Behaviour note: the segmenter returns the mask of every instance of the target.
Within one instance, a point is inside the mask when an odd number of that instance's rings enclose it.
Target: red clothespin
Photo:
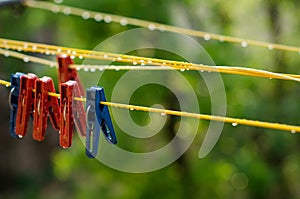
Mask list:
[[[73,64],[71,57],[65,54],[61,54],[63,55],[57,55],[58,67],[59,71],[58,69],[59,75],[58,73],[59,79],[59,83],[64,83],[70,80],[73,80],[77,82],[80,90],[81,96],[85,96],[85,91],[83,86],[77,73],[76,69],[72,69],[68,67]]]
[[[33,139],[40,141],[44,140],[45,136],[45,131],[46,131],[48,115],[50,116],[50,120],[53,126],[56,130],[60,130],[60,111],[59,107],[58,98],[57,97],[48,95],[48,92],[52,92],[55,93],[55,90],[53,82],[51,78],[49,77],[44,76],[44,77],[35,81],[35,86],[34,109],[34,119],[33,124],[34,122],[33,131]]]
[[[73,96],[74,97],[81,97],[81,96],[78,85],[76,81],[68,81],[60,84],[60,105],[61,103],[60,110],[61,117],[60,130],[60,146],[64,148],[66,148],[70,147],[72,143],[72,138],[74,122],[79,132],[82,136],[85,136],[86,124],[86,117],[83,104],[84,103],[74,100]]]
[[[18,108],[16,122],[16,134],[21,138],[25,136],[26,135],[26,131],[28,124],[29,117],[32,112],[33,108],[34,96],[33,90],[35,87],[35,81],[38,77],[34,74],[29,73],[29,74],[21,76],[20,83],[20,87],[18,103]]]

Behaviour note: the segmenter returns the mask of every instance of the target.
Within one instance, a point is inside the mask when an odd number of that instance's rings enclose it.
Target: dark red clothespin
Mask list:
[[[68,67],[73,64],[71,57],[65,54],[61,54],[63,55],[57,55],[58,67],[59,84],[60,83],[64,83],[70,80],[73,80],[77,82],[79,87],[81,96],[85,96],[85,91],[83,86],[77,73],[76,69],[72,69]]]
[[[20,138],[25,137],[28,124],[29,117],[32,112],[33,108],[34,96],[33,90],[35,87],[35,81],[38,77],[34,74],[29,73],[29,74],[21,76],[20,81],[20,87],[18,103],[18,108],[16,122],[16,133]]]
[[[60,111],[59,107],[58,98],[57,97],[48,95],[48,92],[52,92],[55,93],[55,90],[53,82],[51,78],[49,77],[44,76],[44,77],[35,81],[35,87],[34,108],[33,135],[33,139],[40,141],[44,140],[47,126],[47,122],[48,116],[49,115],[51,123],[56,130],[60,130]]]
[[[84,109],[83,103],[74,99],[74,97],[81,97],[81,96],[78,85],[76,81],[68,81],[60,84],[60,92],[61,90],[60,97],[60,112],[61,116],[60,131],[60,146],[64,148],[66,148],[70,147],[72,143],[72,138],[74,122],[77,129],[82,136],[85,136],[86,124],[86,117]]]

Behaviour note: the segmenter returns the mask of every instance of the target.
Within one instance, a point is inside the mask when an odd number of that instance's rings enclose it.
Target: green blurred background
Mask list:
[[[186,153],[172,164],[158,171],[142,174],[130,174],[114,170],[95,160],[88,159],[85,155],[83,146],[76,134],[72,148],[65,151],[58,146],[58,134],[50,127],[47,131],[47,139],[41,143],[33,141],[30,134],[20,141],[9,137],[9,126],[8,89],[0,86],[1,96],[0,113],[0,127],[2,131],[0,139],[0,198],[131,198],[261,198],[300,198],[300,155],[298,151],[300,143],[300,136],[287,132],[242,126],[233,127],[229,124],[225,125],[220,139],[211,153],[202,160],[197,157],[203,138],[200,130],[206,128],[209,123],[202,121],[195,141]],[[92,0],[81,1],[77,0],[65,0],[63,4],[87,9],[132,17],[195,29],[252,39],[299,46],[300,22],[299,1],[293,0],[280,1],[276,0],[231,0],[227,1],[213,0],[209,1],[197,0],[112,0],[108,1]],[[100,42],[120,32],[134,27],[84,20],[79,17],[62,15],[30,8],[0,8],[0,37],[4,38],[37,42],[88,49],[92,49]],[[299,124],[300,96],[300,86],[294,82],[228,75],[222,75],[227,95],[227,116],[293,124]],[[252,47],[243,48],[239,45],[195,38],[208,52],[217,65],[246,66],[286,73],[299,73],[300,56],[296,53],[284,52]],[[28,63],[8,57],[0,56],[0,78],[7,80],[12,72],[33,72],[40,76],[46,75],[57,79],[56,71],[51,68]],[[168,117],[168,123],[157,139],[167,142],[174,132],[174,117]],[[168,94],[161,94],[160,98],[167,108],[179,108],[169,103]],[[186,75],[197,87],[206,86],[191,73]],[[145,98],[142,100],[132,100],[133,104],[153,105],[151,99]],[[201,100],[201,110],[209,114],[209,100]],[[148,115],[136,114],[136,120],[142,124],[147,123]],[[155,55],[161,58],[172,59],[172,55],[157,51]],[[112,81],[119,77],[113,72],[108,72],[105,79]],[[123,145],[132,144],[123,139]]]

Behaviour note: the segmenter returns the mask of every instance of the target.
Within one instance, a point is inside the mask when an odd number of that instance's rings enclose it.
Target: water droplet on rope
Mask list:
[[[18,136],[21,140],[23,137],[22,135],[18,135]]]
[[[241,42],[241,44],[242,47],[247,47],[248,45],[249,44],[245,41]]]
[[[63,12],[66,16],[67,15],[71,14],[71,8],[67,7],[66,6],[63,10]]]
[[[238,123],[232,123],[233,128],[234,127],[238,126]]]
[[[32,47],[33,50],[36,50],[37,48],[36,44],[35,46],[34,44]]]
[[[106,16],[105,15],[104,20],[106,23],[110,23],[112,21],[112,17],[110,16]]]
[[[206,41],[210,40],[210,35],[208,34],[206,34],[203,36],[204,40],[208,40]]]
[[[121,70],[117,67],[114,69],[117,71]]]
[[[89,71],[89,68],[84,68],[84,71],[87,72]]]
[[[123,26],[126,26],[128,23],[127,19],[124,18],[120,20],[120,24]]]
[[[92,72],[95,72],[97,70],[94,68],[90,68],[91,73]]]
[[[94,17],[95,21],[100,22],[103,18],[101,14],[96,14]]]
[[[21,47],[17,47],[19,48],[17,49],[19,52],[23,50],[22,49]]]
[[[9,57],[10,55],[11,54],[7,51],[5,51],[4,54],[5,57]]]
[[[149,24],[148,27],[149,30],[151,31],[155,30],[155,25],[153,24]]]
[[[104,55],[103,57],[107,59],[108,57],[108,55]]]
[[[50,66],[52,68],[56,65],[53,63],[51,63]]]
[[[165,27],[163,26],[159,26],[159,30],[162,32],[166,31],[165,30]]]
[[[161,116],[165,116],[167,114],[165,113],[160,113]]]
[[[224,38],[223,37],[219,37],[219,42],[224,42]]]
[[[82,18],[85,19],[85,20],[90,18],[90,13],[88,12],[83,12],[82,14]]]
[[[63,0],[54,0],[54,4],[55,3],[59,4],[63,2]]]
[[[75,56],[73,55],[70,56],[71,59],[75,59]]]
[[[183,72],[186,70],[183,68],[181,68],[180,71]]]
[[[134,109],[135,108],[130,108],[130,111],[133,111]]]
[[[273,45],[268,45],[268,49],[271,50],[273,50]]]
[[[54,7],[53,5],[51,9],[53,13],[58,13],[59,11],[59,7],[55,5]]]
[[[79,55],[79,59],[83,59],[83,56],[81,55]]]
[[[296,133],[296,130],[292,129],[294,130],[291,130],[291,133],[294,134]]]
[[[23,60],[25,63],[29,62],[29,58],[28,57],[24,57]]]
[[[137,62],[133,62],[133,65],[137,65]]]

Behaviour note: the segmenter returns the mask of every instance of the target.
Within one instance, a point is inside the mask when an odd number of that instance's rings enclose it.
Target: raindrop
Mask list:
[[[63,2],[63,0],[54,0],[54,4],[55,3],[59,4]]]
[[[73,55],[70,56],[71,59],[75,59],[75,56]]]
[[[239,124],[237,123],[232,123],[232,126],[235,127]]]
[[[98,69],[100,70],[98,71],[103,71],[105,69],[102,67]]]
[[[56,13],[59,12],[59,7],[55,5],[56,6],[54,6],[51,8],[52,12]]]
[[[210,40],[210,35],[208,34],[206,34],[203,36],[204,40]]]
[[[28,44],[25,43],[23,46],[24,48],[28,48]]]
[[[248,45],[249,44],[245,41],[242,41],[241,44],[242,47],[247,47]]]
[[[121,70],[117,67],[114,69],[117,71]]]
[[[148,27],[149,30],[151,31],[155,30],[155,25],[153,24],[149,24]]]
[[[219,42],[224,42],[224,38],[223,37],[219,37]]]
[[[145,66],[145,63],[141,63],[141,66]]]
[[[150,60],[148,60],[148,63],[151,64],[153,62]]]
[[[95,21],[100,22],[103,18],[101,14],[96,14],[94,17]]]
[[[167,114],[165,113],[161,113],[160,112],[161,116],[165,116]]]
[[[76,55],[76,51],[72,51],[72,54],[75,55]]]
[[[269,79],[271,80],[273,78],[270,77]]]
[[[159,26],[159,30],[162,32],[166,31],[165,30],[165,27],[163,26]]]
[[[181,68],[180,71],[183,72],[186,70],[183,68]]]
[[[83,56],[81,55],[80,54],[79,59],[83,59]]]
[[[9,87],[11,86],[7,84],[4,86]]]
[[[87,72],[89,71],[89,68],[84,68],[84,71]]]
[[[273,50],[273,45],[268,45],[268,49],[271,50]]]
[[[122,60],[122,58],[120,57],[116,58],[119,60]]]
[[[36,44],[35,46],[34,44],[32,47],[33,50],[36,50],[37,48]]]
[[[68,54],[71,54],[71,50],[69,48],[67,51]]]
[[[137,65],[137,62],[133,62],[133,65]]]
[[[92,72],[95,72],[97,70],[94,68],[90,68],[91,73]]]
[[[50,54],[50,51],[48,50],[46,50],[45,54],[48,55]]]
[[[19,46],[17,50],[19,51],[22,51],[22,48],[20,47]]]
[[[52,68],[56,65],[53,63],[51,63],[50,66]]]
[[[9,57],[10,53],[7,51],[5,51],[4,55],[5,57]]]
[[[24,137],[22,135],[18,135],[18,136],[20,139]]]
[[[131,111],[135,110],[133,109],[135,108],[130,108]]]
[[[291,133],[294,134],[296,133],[296,130],[292,129],[294,130],[291,130]]]
[[[24,57],[23,60],[23,61],[27,63],[28,61],[29,63],[29,58],[28,57]]]
[[[120,24],[123,26],[126,26],[128,23],[127,19],[124,18],[120,20]]]
[[[82,14],[82,18],[85,19],[85,20],[90,18],[90,13],[88,12],[83,12]]]
[[[71,8],[67,7],[63,9],[63,13],[66,15],[72,14],[71,13]]]
[[[82,69],[80,67],[76,67],[76,70],[79,71]]]
[[[112,17],[110,16],[106,16],[105,15],[104,20],[106,23],[110,23],[112,21]]]
[[[204,70],[201,70],[201,72],[204,72]]]
[[[105,55],[102,57],[107,58],[108,58],[108,55]]]

